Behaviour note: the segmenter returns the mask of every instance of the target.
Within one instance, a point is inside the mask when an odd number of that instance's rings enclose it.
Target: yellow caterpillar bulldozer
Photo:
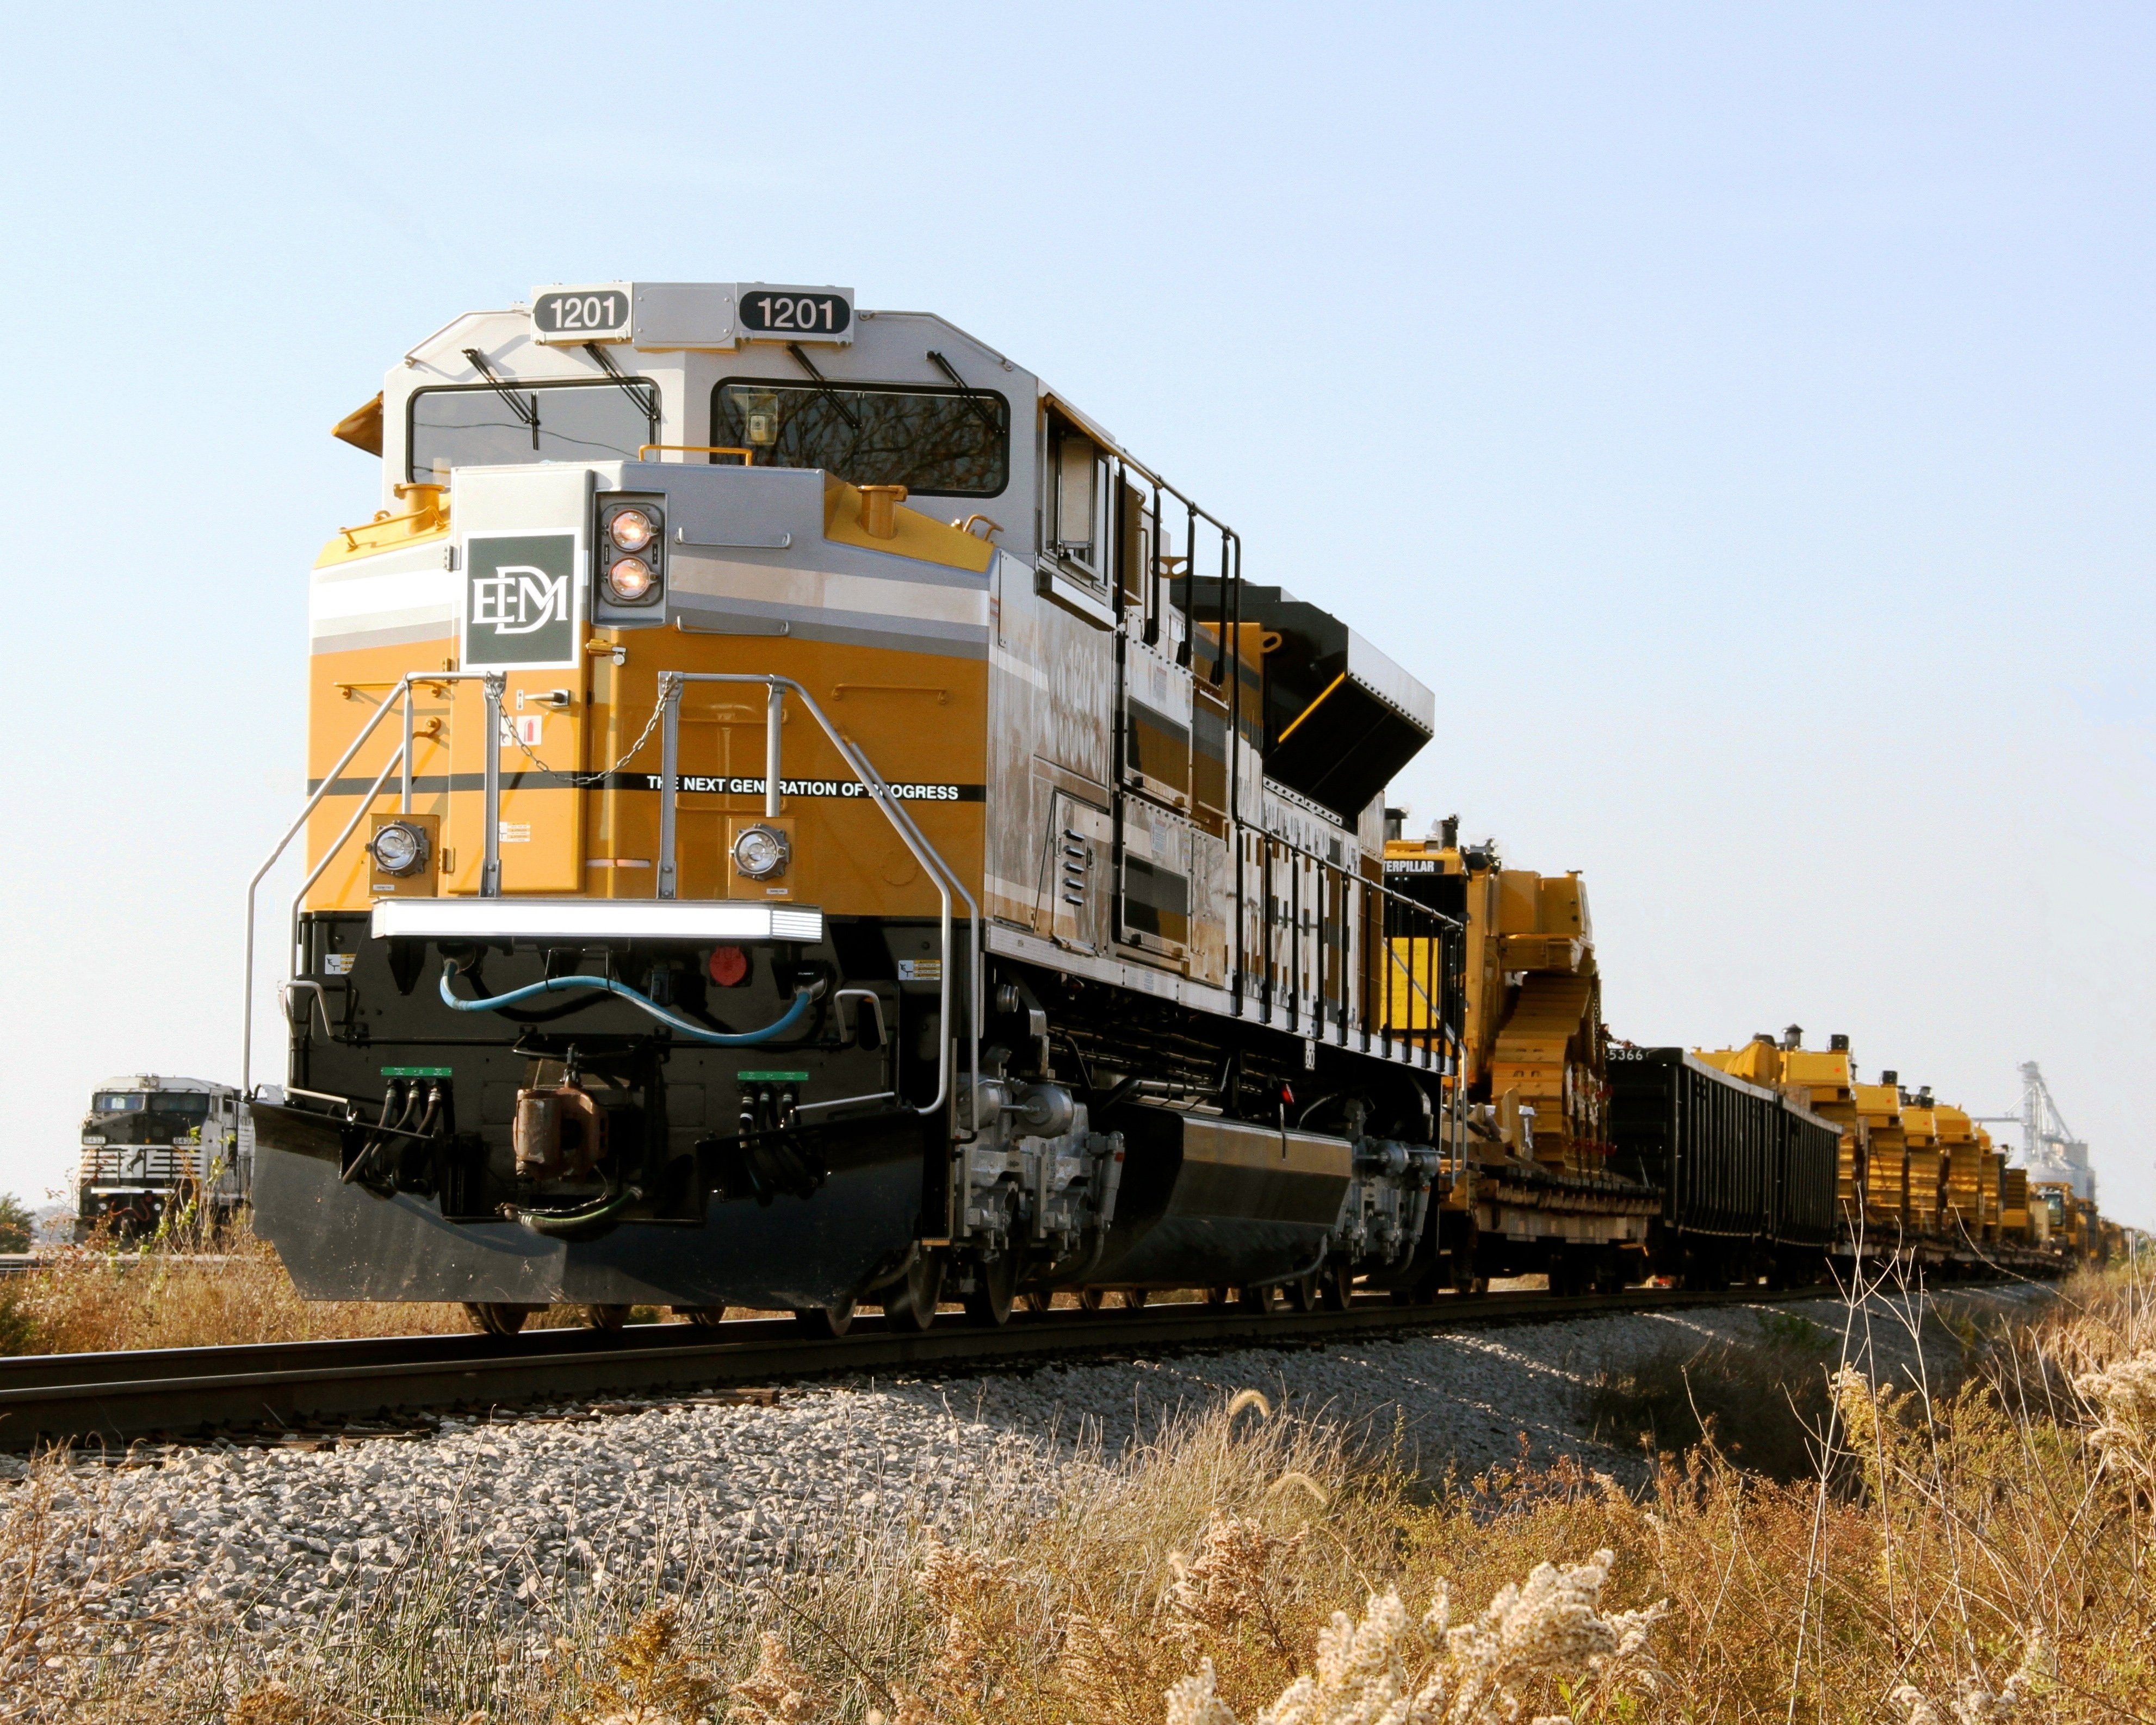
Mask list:
[[[1772,1033],[1758,1033],[1742,1048],[1694,1050],[1697,1058],[1741,1080],[1782,1093],[1797,1106],[1840,1127],[1836,1178],[1838,1213],[1844,1230],[1855,1233],[1865,1183],[1868,1126],[1856,1103],[1854,1066],[1846,1034],[1834,1034],[1826,1050],[1804,1049],[1801,1028],[1792,1024],[1778,1040]]]
[[[1900,1096],[1896,1073],[1887,1072],[1879,1083],[1852,1086],[1853,1104],[1865,1133],[1866,1148],[1864,1180],[1863,1220],[1866,1235],[1889,1245],[1912,1229],[1910,1162],[1906,1131],[1902,1124]]]
[[[1503,865],[1493,843],[1463,847],[1450,820],[1432,841],[1387,839],[1387,884],[1464,924],[1461,1071],[1467,1098],[1487,1105],[1506,1151],[1555,1173],[1584,1174],[1604,1172],[1610,1155],[1607,1045],[1591,920],[1584,880],[1577,871],[1548,875]],[[1391,973],[1397,1023],[1408,1016],[1412,961],[1404,950]]]

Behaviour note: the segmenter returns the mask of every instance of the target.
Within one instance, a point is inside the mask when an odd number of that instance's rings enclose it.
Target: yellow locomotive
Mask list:
[[[408,353],[337,434],[382,459],[382,509],[331,537],[313,571],[306,886],[291,912],[286,1082],[258,1108],[257,1219],[311,1296],[462,1300],[497,1329],[538,1304],[788,1307],[828,1329],[865,1299],[916,1323],[948,1292],[993,1323],[1020,1292],[1228,1286],[1254,1303],[1342,1296],[1351,1283],[1413,1290],[1444,1276],[1432,1213],[1455,1183],[1457,1050],[1428,1024],[1460,993],[1458,925],[1383,882],[1382,791],[1433,732],[1432,694],[1363,636],[1287,592],[1243,581],[1238,536],[1031,372],[935,316],[860,310],[848,289],[631,283],[544,288],[523,306],[462,316]]]
[[[1560,1291],[1668,1274],[1695,1283],[1811,1279],[1867,1228],[1991,1240],[2017,1212],[2099,1235],[2045,1191],[2010,1194],[1968,1118],[1858,1082],[1845,1055],[1643,1048],[1609,1037],[1584,883],[1512,868],[1448,825],[1419,843],[1389,827],[1384,789],[1434,734],[1434,695],[1360,633],[1285,589],[1245,581],[1240,537],[1034,373],[934,315],[860,309],[850,289],[744,284],[614,283],[542,288],[526,304],[459,317],[405,354],[335,434],[381,459],[380,508],[330,537],[311,575],[308,803],[249,889],[250,1002],[256,890],[303,834],[305,878],[285,921],[284,1081],[252,1091],[255,1219],[309,1296],[465,1301],[484,1328],[513,1331],[535,1307],[576,1302],[605,1325],[644,1302],[708,1320],[728,1307],[793,1310],[812,1330],[841,1332],[865,1301],[898,1328],[925,1327],[946,1298],[993,1325],[1019,1299],[1201,1288],[1257,1309],[1476,1289],[1491,1276],[1544,1271]]]

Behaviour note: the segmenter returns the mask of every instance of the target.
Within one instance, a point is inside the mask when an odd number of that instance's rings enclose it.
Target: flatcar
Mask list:
[[[1964,1273],[2051,1274],[2071,1261],[2101,1257],[2088,1239],[2073,1240],[2071,1230],[2057,1227],[2028,1168],[2013,1166],[1980,1122],[1964,1110],[1938,1102],[1928,1086],[1905,1087],[1896,1070],[1881,1070],[1874,1084],[1861,1083],[1847,1035],[1832,1035],[1825,1050],[1805,1049],[1802,1028],[1793,1024],[1780,1034],[1758,1033],[1742,1047],[1695,1050],[1692,1057],[1730,1079],[1781,1099],[1784,1106],[1825,1119],[1836,1129],[1833,1255],[1853,1267],[1859,1260],[1894,1255],[1927,1267]]]

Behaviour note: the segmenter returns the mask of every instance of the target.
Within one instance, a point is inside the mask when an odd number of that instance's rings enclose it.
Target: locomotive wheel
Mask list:
[[[1020,1297],[1020,1302],[1027,1312],[1035,1314],[1044,1314],[1052,1309],[1053,1292],[1035,1290],[1028,1291]]]
[[[931,1250],[918,1253],[902,1279],[886,1290],[882,1307],[888,1327],[896,1332],[916,1333],[927,1330],[933,1322],[943,1281],[944,1260]]]
[[[1322,1309],[1332,1312],[1345,1312],[1352,1301],[1351,1279],[1345,1271],[1337,1268],[1329,1268],[1320,1271],[1317,1277],[1317,1300]]]
[[[1236,1304],[1239,1310],[1255,1315],[1271,1316],[1279,1310],[1280,1289],[1276,1284],[1257,1286],[1247,1286],[1240,1290]]]
[[[970,1321],[983,1327],[999,1327],[1008,1322],[1011,1312],[1019,1267],[1016,1254],[1005,1253],[981,1265],[974,1278],[975,1286],[964,1296],[964,1307]]]
[[[1214,1307],[1225,1307],[1231,1304],[1235,1291],[1231,1288],[1224,1286],[1208,1288],[1205,1292],[1205,1304]]]
[[[1106,1296],[1105,1291],[1097,1288],[1086,1287],[1078,1291],[1076,1296],[1080,1307],[1086,1312],[1097,1313],[1104,1308]]]
[[[1318,1309],[1321,1296],[1322,1273],[1314,1272],[1295,1279],[1284,1286],[1282,1291],[1290,1307],[1297,1312],[1307,1313]]]
[[[812,1336],[823,1338],[837,1338],[847,1334],[855,1312],[856,1301],[850,1296],[830,1307],[797,1310],[794,1314],[797,1326]]]
[[[631,1311],[629,1304],[588,1303],[583,1307],[585,1321],[589,1328],[608,1333],[619,1332],[625,1327]]]
[[[725,1319],[727,1308],[721,1306],[711,1307],[676,1307],[672,1308],[677,1316],[684,1318],[694,1326],[708,1328],[718,1327]]]
[[[465,1302],[465,1310],[475,1329],[483,1333],[501,1337],[513,1336],[522,1328],[532,1308],[522,1303],[484,1302]]]
[[[1149,1296],[1149,1291],[1142,1287],[1135,1287],[1124,1290],[1122,1297],[1124,1309],[1133,1312],[1142,1311],[1146,1306]]]

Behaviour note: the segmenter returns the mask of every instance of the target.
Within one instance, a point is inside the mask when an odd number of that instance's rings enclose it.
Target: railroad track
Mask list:
[[[1255,1314],[1189,1303],[1094,1313],[1075,1309],[1018,1316],[998,1331],[971,1327],[952,1316],[926,1332],[886,1332],[878,1317],[863,1316],[844,1338],[808,1338],[788,1318],[742,1319],[706,1328],[682,1322],[633,1326],[615,1333],[567,1329],[529,1332],[513,1337],[439,1335],[0,1358],[0,1448],[22,1450],[57,1441],[109,1445],[148,1439],[181,1442],[218,1435],[258,1438],[344,1420],[632,1394],[695,1393],[845,1374],[926,1368],[1003,1368],[1031,1362],[1259,1345],[1312,1345],[1387,1332],[1444,1331],[1572,1316],[1764,1301],[1763,1294],[1642,1289],[1613,1296],[1554,1297],[1542,1291],[1445,1299],[1413,1308],[1364,1301],[1344,1312]]]

